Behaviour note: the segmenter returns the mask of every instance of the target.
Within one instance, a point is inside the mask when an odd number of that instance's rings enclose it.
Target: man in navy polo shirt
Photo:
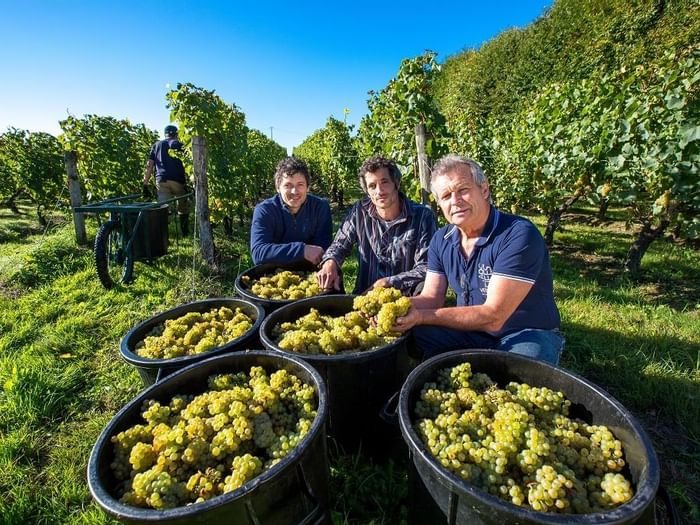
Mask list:
[[[402,332],[412,328],[416,346],[424,359],[446,351],[467,348],[489,348],[514,352],[557,365],[565,340],[559,331],[560,317],[553,296],[552,275],[547,248],[537,228],[527,219],[500,211],[491,204],[489,184],[480,166],[474,161],[455,155],[448,155],[434,166],[431,178],[431,189],[449,224],[437,231],[430,244],[425,285],[420,295],[412,299],[412,307],[406,316],[397,319],[395,329]],[[457,307],[443,307],[448,285],[457,295]]]
[[[172,125],[167,125],[164,130],[165,138],[155,143],[151,149],[143,180],[143,197],[151,197],[151,192],[148,185],[155,168],[155,175],[158,203],[186,194],[187,192],[184,166],[181,160],[174,156],[170,155],[169,150],[182,151],[182,144],[178,138],[178,129]],[[181,231],[183,235],[187,235],[189,228],[189,206],[188,199],[180,199],[177,203]]]
[[[274,178],[277,194],[259,203],[254,210],[251,228],[250,248],[254,264],[273,263],[280,264],[297,262],[306,260],[315,265],[319,263],[324,252],[331,243],[332,231],[332,223],[330,207],[328,201],[309,193],[310,174],[307,165],[298,158],[288,157],[278,163]]]

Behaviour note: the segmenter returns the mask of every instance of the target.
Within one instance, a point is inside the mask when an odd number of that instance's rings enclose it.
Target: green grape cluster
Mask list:
[[[362,313],[368,317],[376,317],[377,333],[380,335],[396,335],[390,330],[394,326],[397,318],[406,315],[411,306],[410,299],[402,295],[398,289],[391,287],[374,288],[367,293],[356,297],[353,302],[353,309]]]
[[[424,384],[414,410],[416,418],[414,428],[432,454],[442,466],[475,486],[510,503],[543,512],[582,514],[608,510],[630,500],[634,494],[632,485],[622,472],[626,464],[621,443],[606,426],[588,424],[581,420],[569,417],[570,401],[561,393],[547,388],[512,382],[501,388],[483,373],[472,373],[470,362],[437,371],[435,380]]]
[[[301,353],[334,355],[344,351],[362,351],[385,345],[397,338],[401,334],[390,332],[397,317],[405,315],[410,307],[410,300],[402,296],[399,290],[391,288],[378,288],[371,291],[366,295],[355,298],[353,304],[353,310],[342,316],[335,317],[321,315],[317,309],[312,308],[309,313],[293,322],[285,322],[278,325],[273,329],[273,335],[276,339],[276,344],[282,349]],[[369,319],[376,315],[376,326],[372,326]]]
[[[241,336],[253,327],[254,321],[239,308],[234,311],[226,307],[219,307],[206,312],[190,312],[178,318],[167,320],[150,331],[144,339],[136,344],[135,351],[138,356],[153,359],[168,359],[182,356],[202,353],[223,345]]]
[[[268,371],[255,365],[246,372],[213,375],[208,378],[208,390],[198,395],[176,395],[166,404],[151,399],[143,403],[141,414],[143,421],[111,437],[114,453],[111,469],[117,481],[116,495],[124,503],[145,508],[164,509],[200,502],[237,489],[281,460],[295,448],[309,432],[317,413],[318,403],[314,388],[285,370]]]
[[[265,275],[257,279],[253,279],[249,276],[241,276],[241,282],[250,289],[253,294],[264,299],[281,300],[296,300],[317,295],[322,291],[317,281],[316,272],[307,272],[284,270],[269,275]]]

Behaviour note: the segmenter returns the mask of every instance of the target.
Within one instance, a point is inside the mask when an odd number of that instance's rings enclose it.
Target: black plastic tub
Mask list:
[[[177,370],[194,363],[219,354],[257,347],[259,344],[258,333],[265,314],[261,307],[249,301],[237,298],[212,298],[193,302],[182,305],[158,314],[134,326],[123,338],[120,344],[120,355],[128,363],[136,368],[145,387],[155,383],[164,377]],[[254,324],[246,333],[224,345],[199,354],[183,356],[169,359],[151,359],[139,356],[135,351],[136,344],[144,339],[153,328],[169,319],[174,319],[182,316],[190,312],[204,312],[221,307],[227,307],[233,310],[240,307],[243,312],[254,320]]]
[[[601,388],[562,368],[514,354],[493,350],[458,350],[436,356],[422,363],[409,375],[400,392],[399,405],[399,421],[403,437],[407,444],[413,465],[423,485],[443,514],[442,518],[449,524],[492,524],[496,525],[519,524],[572,524],[576,525],[646,523],[650,516],[653,524],[653,505],[660,478],[659,464],[649,438],[633,416],[617,401]],[[511,381],[525,382],[533,386],[544,386],[564,393],[571,402],[570,414],[591,424],[606,425],[622,443],[636,494],[629,502],[609,511],[599,513],[572,515],[542,513],[518,507],[476,488],[442,467],[425,446],[413,428],[414,418],[413,411],[424,383],[435,379],[438,370],[469,361],[473,372],[485,373],[502,386]],[[414,518],[425,509],[414,507],[408,510],[414,524],[423,520]],[[417,505],[418,498],[413,498],[411,502]]]
[[[252,280],[256,280],[266,275],[271,275],[278,272],[287,270],[292,271],[309,272],[316,271],[317,267],[305,260],[300,262],[283,264],[267,263],[258,265],[250,268],[239,274],[236,279],[234,285],[237,294],[250,301],[261,306],[268,314],[283,306],[294,302],[297,300],[279,300],[262,298],[252,293],[250,287],[243,282],[243,277],[248,277]],[[332,291],[325,291],[318,295],[326,295],[336,293]]]
[[[307,363],[300,360],[263,351],[245,351],[238,353],[214,357],[194,364],[175,373],[142,392],[119,411],[101,433],[90,455],[87,472],[89,490],[98,505],[114,518],[129,524],[191,524],[284,525],[330,523],[328,508],[328,481],[329,471],[325,435],[325,426],[328,410],[326,387],[320,375]],[[206,390],[208,377],[212,374],[248,371],[251,366],[262,366],[270,372],[283,368],[315,388],[318,399],[317,415],[309,432],[299,445],[278,463],[233,492],[221,495],[201,503],[164,510],[146,509],[123,504],[114,495],[113,490],[116,485],[110,466],[113,456],[112,436],[140,422],[141,405],[147,398],[167,402],[176,394],[197,394]]]
[[[272,334],[274,327],[283,322],[292,322],[305,315],[314,307],[323,315],[340,316],[352,310],[352,306],[355,295],[328,295],[303,299],[278,309],[267,316],[260,327],[260,339],[265,348],[287,356],[295,356],[309,362],[323,377],[328,388],[329,410],[329,434],[347,452],[354,452],[360,448],[372,455],[388,454],[395,438],[400,442],[398,427],[385,422],[380,415],[389,398],[398,391],[405,377],[401,372],[406,370],[406,339],[405,335],[384,346],[369,350],[344,352],[334,355],[313,355],[284,350],[278,347]]]
[[[157,207],[150,207],[137,210],[123,212],[126,231],[132,231],[132,252],[135,260],[148,260],[165,255],[168,251],[169,237],[168,227],[169,209],[167,203]],[[141,219],[137,228],[135,228],[140,213]]]

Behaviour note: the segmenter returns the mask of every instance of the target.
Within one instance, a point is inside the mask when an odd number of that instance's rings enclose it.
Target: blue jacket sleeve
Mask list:
[[[329,202],[324,199],[320,204],[317,211],[318,215],[317,228],[313,237],[308,244],[319,246],[325,250],[330,246],[332,239],[332,220]]]
[[[275,216],[275,211],[272,207],[260,204],[255,207],[251,226],[250,247],[252,257],[254,264],[273,263],[288,263],[297,261],[303,259],[304,249],[304,243],[300,242],[293,242],[281,244],[274,242],[275,237],[276,225],[281,219]]]

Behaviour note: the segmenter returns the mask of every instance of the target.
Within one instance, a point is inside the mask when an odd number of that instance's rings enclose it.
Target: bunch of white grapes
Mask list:
[[[178,318],[166,320],[163,324],[157,326],[141,341],[136,344],[135,351],[138,356],[153,359],[167,359],[181,356],[198,354],[226,344],[241,336],[253,327],[254,321],[239,308],[234,311],[226,307],[219,307],[206,312],[190,312]]]
[[[397,317],[405,315],[410,307],[410,300],[402,296],[399,290],[392,288],[375,288],[365,295],[356,297],[353,302],[353,310],[342,316],[336,317],[322,315],[313,307],[309,313],[293,322],[280,323],[273,331],[278,346],[283,349],[308,354],[321,354],[332,355],[345,351],[358,351],[370,349],[385,345],[397,338],[400,334],[391,331]],[[376,321],[373,325],[370,321],[373,317]]]
[[[377,332],[381,335],[397,335],[392,333],[391,329],[395,324],[397,318],[406,315],[411,306],[410,299],[402,295],[398,289],[391,287],[381,287],[370,290],[367,294],[356,297],[353,302],[353,310],[361,312],[366,316],[370,318],[376,318]]]
[[[516,505],[543,512],[581,514],[606,511],[630,500],[634,494],[632,485],[622,472],[625,462],[621,443],[606,426],[592,425],[568,416],[570,403],[563,394],[546,388],[511,382],[502,390],[485,374],[472,374],[470,363],[466,362],[438,372],[436,381],[425,383],[415,407],[415,429],[429,450],[443,467],[483,490]]]
[[[209,376],[208,381],[209,390],[199,395],[176,395],[166,404],[151,399],[143,403],[142,422],[110,438],[115,448],[111,468],[117,481],[116,495],[124,503],[144,508],[165,509],[205,501],[213,497],[235,490],[277,463],[297,446],[312,427],[318,405],[315,389],[284,369],[270,373],[261,367],[253,366],[246,372]]]
[[[296,300],[317,295],[322,291],[317,281],[316,272],[305,272],[284,270],[270,275],[265,275],[257,279],[253,279],[249,276],[241,276],[241,282],[250,289],[253,294],[262,298],[276,300]]]

